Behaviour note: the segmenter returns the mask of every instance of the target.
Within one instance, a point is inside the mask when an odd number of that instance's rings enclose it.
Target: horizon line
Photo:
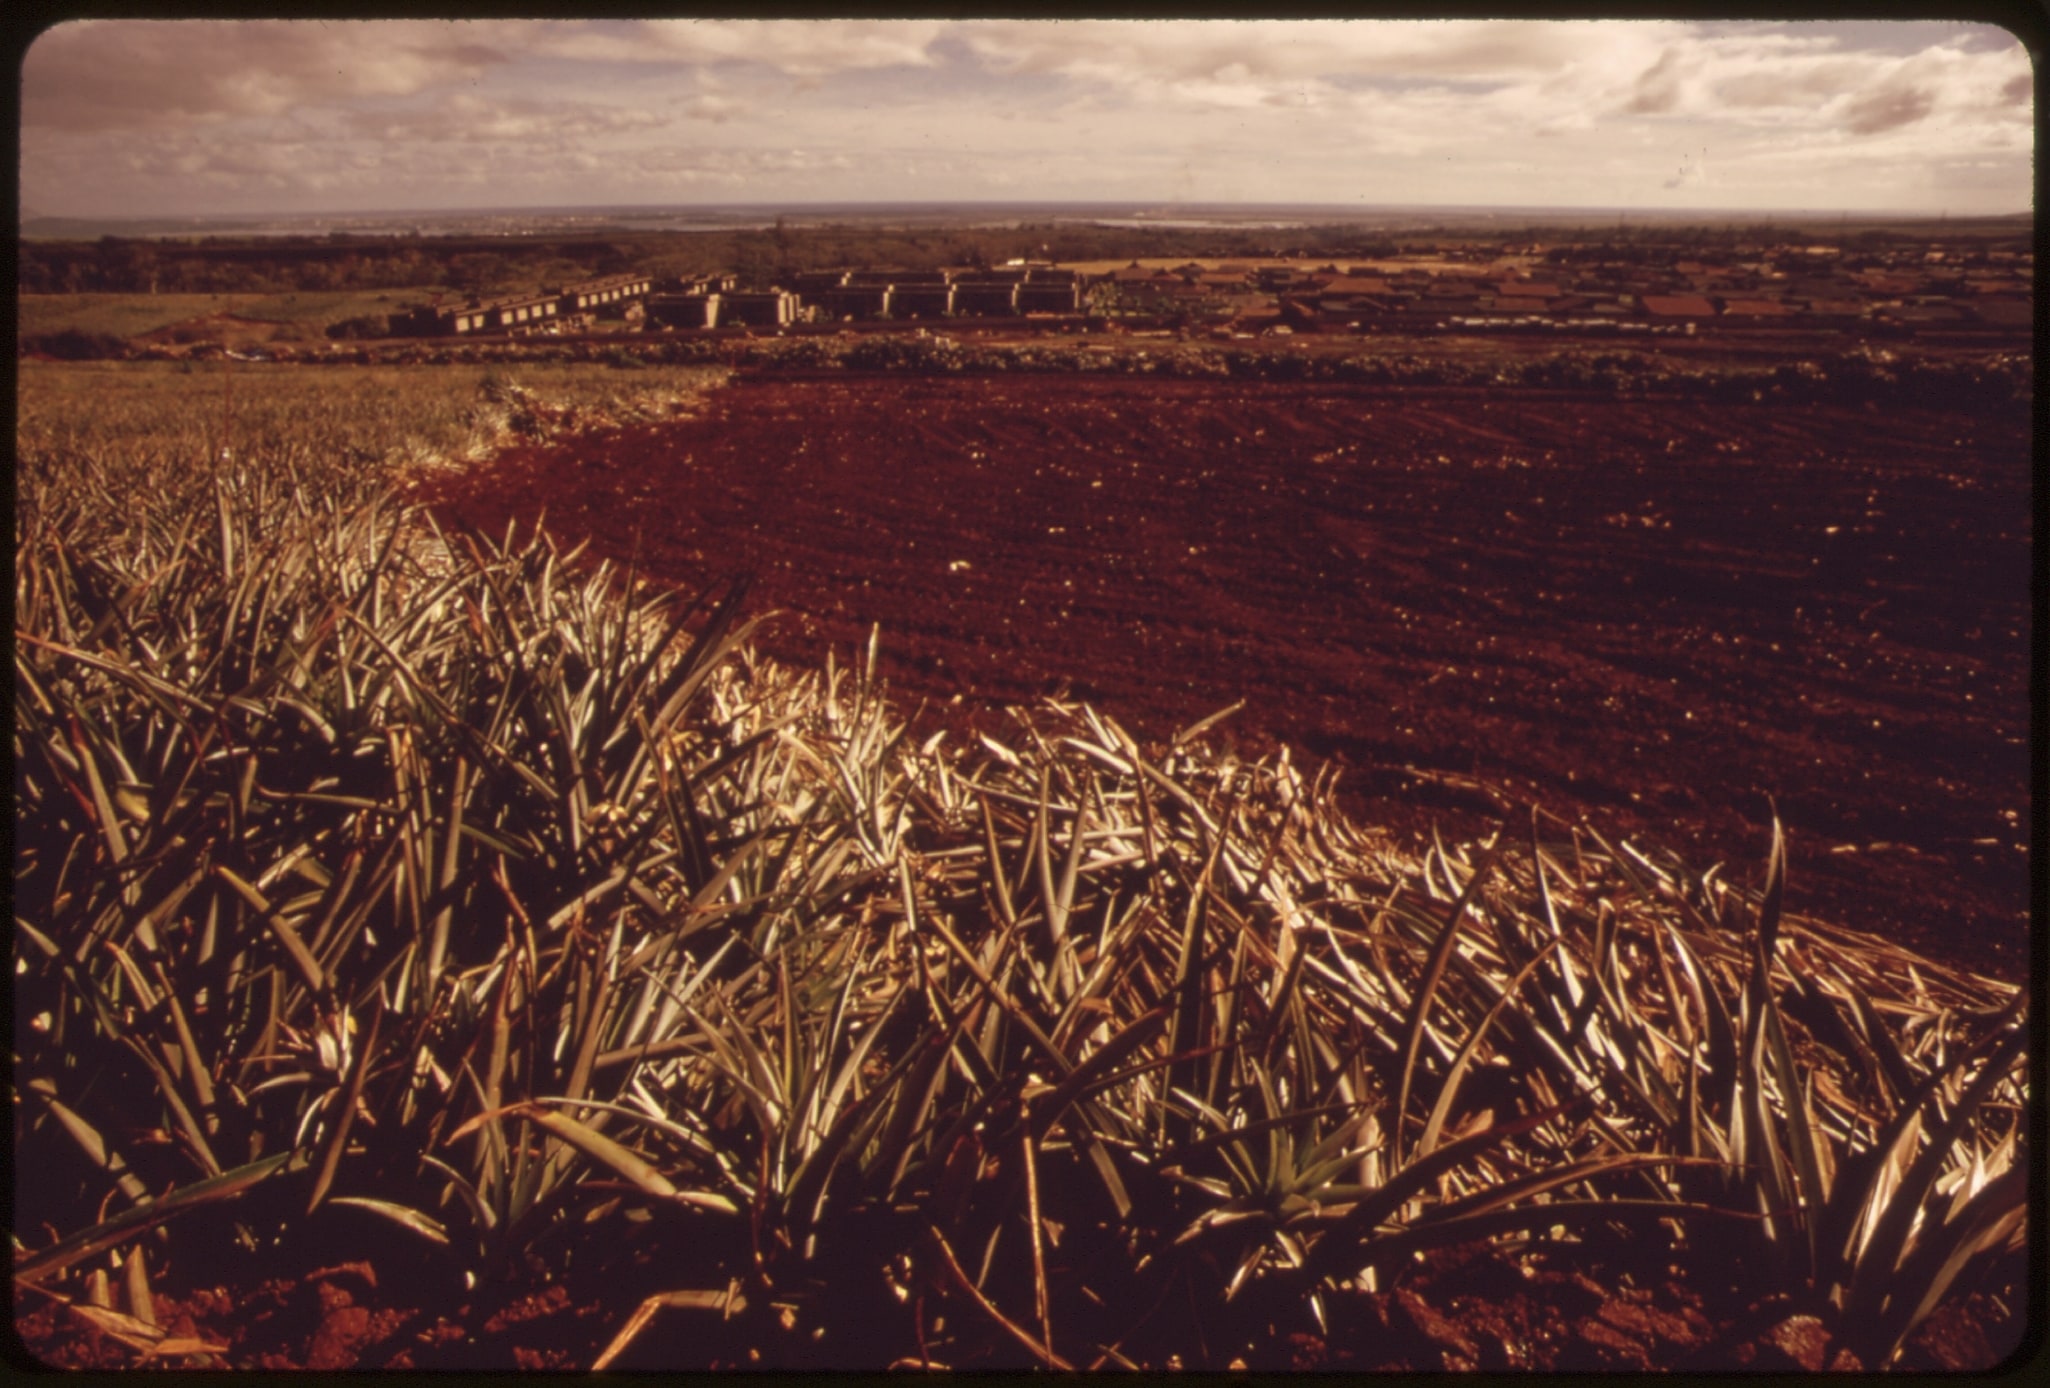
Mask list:
[[[208,223],[259,220],[338,220],[407,217],[421,218],[559,215],[652,215],[848,211],[1088,210],[1099,214],[1115,208],[1122,217],[1142,219],[1204,212],[1242,215],[1283,213],[1337,215],[1342,219],[1392,213],[1421,214],[1587,216],[1818,218],[1873,218],[1926,221],[2033,218],[2033,206],[2003,211],[1983,210],[1821,207],[1763,207],[1740,205],[1701,207],[1603,204],[1433,203],[1360,203],[1106,199],[930,199],[913,197],[858,200],[783,200],[669,203],[600,202],[450,207],[412,207],[204,212],[87,213],[20,208],[17,225],[55,221],[119,223],[175,222]]]

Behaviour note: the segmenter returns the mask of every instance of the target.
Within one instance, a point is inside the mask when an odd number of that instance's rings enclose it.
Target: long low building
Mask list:
[[[511,330],[534,326],[559,317],[560,298],[551,292],[485,301],[472,299],[455,306],[424,306],[390,317],[389,328],[396,335],[440,336]]]
[[[798,305],[796,296],[782,290],[770,290],[758,292],[726,292],[713,296],[716,301],[715,320],[712,326],[721,327],[742,324],[754,326],[780,326],[796,321]]]
[[[1082,288],[1079,282],[1071,278],[1065,282],[1029,280],[1017,288],[1017,304],[1019,311],[1029,313],[1072,313],[1082,306]]]
[[[899,281],[891,283],[887,296],[886,313],[893,318],[944,317],[954,312],[956,288],[945,283]]]
[[[889,284],[865,284],[861,285],[839,285],[799,291],[805,305],[816,307],[822,315],[832,320],[862,320],[885,316],[891,292]]]
[[[653,281],[641,274],[621,274],[547,288],[534,293],[491,300],[470,299],[457,306],[427,305],[390,317],[390,330],[397,335],[437,336],[462,335],[481,332],[516,331],[570,315],[601,312],[638,301],[650,293]]]
[[[560,300],[562,313],[590,312],[613,304],[646,297],[652,290],[652,281],[648,276],[637,273],[625,273],[565,284],[552,291]]]
[[[1076,312],[1082,304],[1083,282],[1073,269],[1037,266],[984,269],[911,271],[902,269],[870,268],[799,273],[792,281],[801,303],[828,320],[903,319],[970,316],[1010,316],[1021,313]]]
[[[797,296],[778,290],[761,292],[726,292],[655,295],[646,302],[648,317],[661,325],[683,329],[721,328],[739,325],[777,327],[795,322],[798,314]]]
[[[645,304],[648,321],[662,326],[683,329],[700,329],[715,326],[717,294],[694,292],[681,294],[659,294],[651,296]]]
[[[954,285],[953,312],[963,315],[1012,315],[1018,311],[1017,297],[1021,281],[992,277],[988,278],[962,279]]]

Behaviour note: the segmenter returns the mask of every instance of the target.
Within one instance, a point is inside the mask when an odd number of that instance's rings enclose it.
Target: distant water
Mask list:
[[[813,226],[825,223],[1017,226],[1029,223],[1101,226],[1128,230],[1300,230],[1316,226],[1346,225],[1364,230],[1492,228],[1525,226],[1803,224],[1836,230],[1939,220],[1926,214],[1905,214],[1649,208],[1278,204],[971,202],[569,206],[438,210],[364,209],[301,213],[76,217],[28,214],[21,219],[20,234],[28,238],[315,237],[341,233],[358,236],[560,236],[636,230],[699,233]],[[1950,229],[2029,227],[2031,213],[1949,220]]]
[[[1243,219],[1163,218],[1130,217],[1126,218],[1056,218],[1061,224],[1081,222],[1093,226],[1123,229],[1182,229],[1197,230],[1218,229],[1241,230],[1295,230],[1307,228],[1311,223],[1296,221],[1268,221]]]

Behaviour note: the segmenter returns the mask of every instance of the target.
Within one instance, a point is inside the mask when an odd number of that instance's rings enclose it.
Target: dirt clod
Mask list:
[[[1830,1337],[1822,1322],[1813,1315],[1798,1314],[1785,1318],[1758,1338],[1756,1365],[1764,1369],[1785,1369],[1796,1368],[1809,1372],[1820,1372],[1826,1364]]]

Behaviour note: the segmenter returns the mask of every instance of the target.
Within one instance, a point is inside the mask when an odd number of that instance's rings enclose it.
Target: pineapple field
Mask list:
[[[13,1035],[15,1333],[34,1359],[68,1368],[1984,1368],[2020,1343],[2028,1278],[2028,409],[1842,406],[1334,383],[577,365],[24,364],[18,370]]]

